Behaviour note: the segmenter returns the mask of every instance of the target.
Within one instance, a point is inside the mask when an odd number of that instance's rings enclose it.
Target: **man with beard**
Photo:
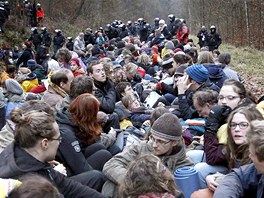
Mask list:
[[[108,179],[103,187],[102,193],[107,196],[112,197],[117,197],[117,186],[121,184],[126,174],[127,170],[129,164],[137,158],[142,155],[149,154],[153,154],[162,159],[163,164],[171,171],[174,172],[178,168],[185,166],[189,166],[193,165],[192,161],[187,158],[186,155],[184,143],[182,136],[182,128],[180,123],[178,117],[171,113],[165,113],[154,122],[151,128],[148,142],[143,141],[138,144],[133,144],[125,149],[124,148],[123,152],[116,155],[106,163],[103,169],[103,172]]]

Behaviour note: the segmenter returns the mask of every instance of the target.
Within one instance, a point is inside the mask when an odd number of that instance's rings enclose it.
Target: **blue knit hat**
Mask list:
[[[36,61],[34,59],[30,59],[27,61],[27,65],[29,68],[37,66],[36,65]]]
[[[205,82],[209,77],[208,70],[201,64],[195,64],[190,66],[184,71],[190,76],[191,80],[192,79],[198,83],[201,84]]]

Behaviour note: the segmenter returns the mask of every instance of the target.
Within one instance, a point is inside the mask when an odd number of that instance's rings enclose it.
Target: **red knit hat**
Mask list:
[[[77,65],[80,66],[80,63],[78,59],[77,58],[73,58],[68,62],[76,62]]]
[[[158,46],[157,45],[153,45],[151,48],[151,50],[155,52],[156,53],[158,53]]]

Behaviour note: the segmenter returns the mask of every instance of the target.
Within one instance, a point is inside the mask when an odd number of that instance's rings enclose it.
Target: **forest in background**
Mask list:
[[[61,30],[69,24],[82,28],[90,27],[96,29],[109,23],[116,19],[121,20],[125,23],[129,20],[134,21],[142,16],[148,23],[152,24],[155,17],[163,18],[168,21],[167,14],[173,14],[178,18],[184,18],[189,26],[191,34],[196,34],[202,25],[205,25],[208,29],[211,24],[215,25],[222,36],[224,42],[232,44],[236,46],[250,46],[260,50],[264,50],[264,37],[262,36],[264,32],[264,0],[200,0],[40,0],[35,3],[40,3],[45,11],[46,17],[49,17]],[[21,0],[9,0],[14,14],[18,14],[18,10],[16,10],[16,5]]]

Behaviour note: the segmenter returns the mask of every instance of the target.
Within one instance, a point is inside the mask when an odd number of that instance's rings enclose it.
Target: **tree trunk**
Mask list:
[[[85,2],[85,0],[81,0],[80,5],[79,3],[79,7],[78,5],[73,16],[70,21],[70,23],[74,23],[74,22],[80,15]]]

